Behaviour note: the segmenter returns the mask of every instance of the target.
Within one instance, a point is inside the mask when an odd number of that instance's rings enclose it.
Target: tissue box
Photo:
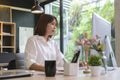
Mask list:
[[[77,76],[79,72],[79,64],[77,63],[64,63],[64,75],[73,76]]]

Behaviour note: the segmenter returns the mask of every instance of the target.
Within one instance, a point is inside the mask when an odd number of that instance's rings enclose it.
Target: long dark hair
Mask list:
[[[48,14],[42,14],[40,17],[35,29],[35,35],[44,36],[46,33],[46,31],[48,23],[50,23],[55,19],[57,24],[56,25],[57,27],[58,22],[55,16]]]

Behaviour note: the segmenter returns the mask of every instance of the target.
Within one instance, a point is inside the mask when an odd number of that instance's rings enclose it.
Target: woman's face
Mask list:
[[[48,23],[46,33],[46,35],[49,35],[47,36],[51,35],[51,36],[55,34],[56,30],[56,24],[57,24],[55,19],[50,23]]]

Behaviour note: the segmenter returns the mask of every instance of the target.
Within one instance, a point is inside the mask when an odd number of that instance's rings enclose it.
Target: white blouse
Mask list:
[[[64,56],[63,55],[60,51],[60,50],[54,41],[55,40],[50,39],[50,40],[46,42],[45,38],[41,36],[35,35],[34,36],[29,38],[26,45],[25,52],[25,65],[28,70],[32,64],[35,63],[39,65],[44,66],[45,59],[46,60],[56,60],[56,64],[57,68],[59,66],[63,66],[64,61],[63,60]]]

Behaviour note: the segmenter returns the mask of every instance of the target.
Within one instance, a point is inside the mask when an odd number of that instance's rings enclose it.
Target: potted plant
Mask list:
[[[91,74],[93,76],[99,76],[101,73],[101,67],[102,63],[101,56],[97,55],[90,55],[88,62],[89,66],[90,64]]]

